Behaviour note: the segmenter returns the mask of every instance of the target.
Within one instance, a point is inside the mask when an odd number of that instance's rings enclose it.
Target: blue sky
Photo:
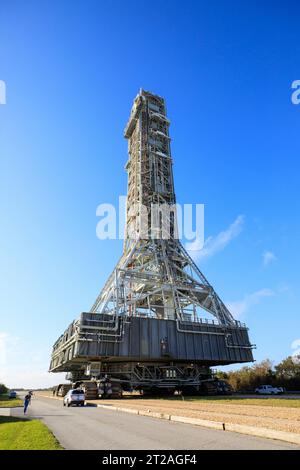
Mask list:
[[[165,97],[171,122],[172,149],[177,200],[181,203],[205,203],[205,222],[206,254],[195,253],[199,266],[222,298],[249,327],[251,340],[257,344],[255,359],[270,358],[276,362],[292,353],[291,343],[300,337],[299,303],[299,199],[300,107],[291,103],[291,83],[300,78],[300,56],[299,3],[295,1],[151,1],[33,1],[2,0],[0,6],[0,79],[6,82],[7,103],[0,106],[0,377],[11,386],[42,386],[58,382],[58,376],[49,376],[47,369],[52,344],[72,320],[91,306],[122,250],[122,241],[100,241],[96,236],[96,207],[103,202],[116,204],[119,195],[126,194],[127,179],[123,168],[127,158],[127,144],[122,135],[133,99],[141,86]]]

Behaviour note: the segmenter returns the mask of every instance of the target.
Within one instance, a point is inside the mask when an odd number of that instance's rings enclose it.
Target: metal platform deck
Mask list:
[[[225,327],[214,322],[202,321],[184,321],[143,317],[134,317],[89,313],[81,313],[80,319],[72,323],[63,335],[58,339],[53,348],[50,371],[54,372],[69,371],[82,368],[89,362],[151,361],[162,362],[193,362],[203,365],[214,366],[253,361],[252,346],[249,341],[247,328],[238,321],[235,326]]]

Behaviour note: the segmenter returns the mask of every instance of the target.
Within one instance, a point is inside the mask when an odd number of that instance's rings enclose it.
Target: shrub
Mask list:
[[[6,394],[8,391],[8,389],[4,384],[0,383],[0,395]]]

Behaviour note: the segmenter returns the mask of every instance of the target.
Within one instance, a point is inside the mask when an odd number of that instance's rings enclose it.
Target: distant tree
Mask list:
[[[275,368],[276,373],[277,385],[285,387],[288,390],[300,390],[300,364],[295,361],[291,356],[289,356],[278,364]]]
[[[219,378],[222,378],[227,380],[235,391],[252,391],[258,386],[264,384],[273,384],[275,380],[275,375],[273,369],[272,370],[273,364],[269,359],[265,359],[259,363],[257,363],[250,367],[249,366],[245,366],[238,370],[234,371],[230,371],[225,373],[217,374]]]
[[[295,362],[291,356],[289,356],[278,364],[279,365],[275,366],[275,370],[277,375],[278,376],[285,379],[289,379],[294,378],[298,376],[300,376],[300,365]]]
[[[290,356],[289,356],[274,367],[272,361],[266,359],[249,367],[250,366],[245,366],[238,370],[225,372],[219,371],[217,373],[217,377],[228,381],[235,391],[252,391],[260,385],[267,384],[275,386],[281,386],[291,391],[294,390],[300,390],[300,363],[298,363]]]
[[[8,391],[8,389],[4,384],[0,383],[0,395],[6,394]]]
[[[228,379],[228,373],[223,371],[216,371],[216,377],[219,379],[224,380]]]

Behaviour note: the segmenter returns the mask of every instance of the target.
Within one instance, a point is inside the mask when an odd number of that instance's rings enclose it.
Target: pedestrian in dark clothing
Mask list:
[[[24,413],[25,415],[29,404],[31,400],[31,396],[30,394],[26,394],[25,398],[24,399]]]

